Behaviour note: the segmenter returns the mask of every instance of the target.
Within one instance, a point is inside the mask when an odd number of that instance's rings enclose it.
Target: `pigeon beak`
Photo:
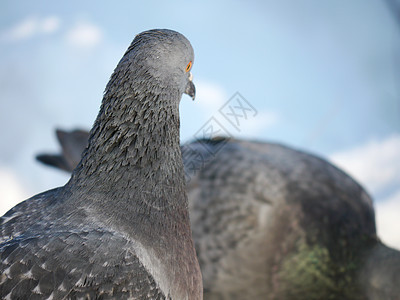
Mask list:
[[[193,80],[193,76],[192,73],[189,73],[188,84],[187,82],[186,88],[184,93],[192,97],[192,100],[195,100],[195,96],[196,92],[195,86],[192,80]]]

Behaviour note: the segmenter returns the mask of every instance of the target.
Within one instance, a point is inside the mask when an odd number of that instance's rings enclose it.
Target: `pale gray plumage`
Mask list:
[[[383,245],[376,236],[374,213],[371,199],[362,187],[347,175],[329,163],[317,157],[279,144],[221,139],[201,140],[181,146],[186,174],[193,236],[203,275],[205,299],[373,299],[396,299],[400,292],[400,253]],[[64,138],[73,139],[73,133],[65,132]],[[84,149],[86,143],[81,143],[80,150]]]
[[[106,88],[100,111],[90,134],[88,145],[80,162],[65,186],[35,196],[14,207],[0,219],[1,229],[0,243],[1,265],[0,295],[3,299],[202,299],[201,275],[191,237],[182,161],[179,143],[179,102],[184,92],[194,97],[194,86],[187,66],[195,58],[189,41],[182,35],[172,30],[150,30],[137,35],[116,68]]]

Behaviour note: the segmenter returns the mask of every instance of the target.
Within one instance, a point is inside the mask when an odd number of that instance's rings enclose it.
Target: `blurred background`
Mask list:
[[[183,142],[196,138],[210,119],[223,128],[226,134],[241,138],[280,142],[322,156],[344,169],[361,183],[374,198],[377,215],[378,233],[387,244],[400,249],[400,0],[353,0],[321,1],[317,0],[233,1],[149,1],[145,2],[123,1],[106,2],[92,1],[18,1],[2,0],[0,8],[0,215],[17,203],[39,192],[65,184],[69,176],[60,171],[40,165],[34,158],[37,153],[59,151],[54,132],[54,128],[73,129],[77,127],[90,129],[99,109],[103,92],[110,75],[135,35],[144,30],[155,28],[170,28],[182,33],[192,42],[196,57],[192,71],[197,89],[196,102],[184,95],[181,105],[181,138]],[[220,113],[237,91],[253,109],[245,115],[242,110],[239,126],[235,126]]]

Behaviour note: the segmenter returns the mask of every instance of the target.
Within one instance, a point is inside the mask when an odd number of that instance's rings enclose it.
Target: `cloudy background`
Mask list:
[[[197,91],[197,99],[192,103],[186,95],[181,104],[182,126],[182,140],[189,141],[212,117],[232,136],[280,142],[327,158],[354,176],[374,197],[377,214],[378,233],[386,243],[400,249],[400,25],[395,16],[396,12],[389,9],[391,0],[352,0],[322,1],[316,0],[284,1],[180,1],[135,3],[131,1],[101,3],[97,1],[16,1],[2,0],[0,8],[0,214],[31,195],[64,184],[68,179],[67,175],[37,163],[33,157],[38,153],[59,151],[54,134],[54,128],[72,129],[76,127],[90,128],[98,112],[103,91],[110,75],[135,34],[150,28],[170,28],[182,32],[191,40],[196,54],[193,70]],[[235,128],[218,111],[237,91],[257,110],[241,120],[239,128]]]

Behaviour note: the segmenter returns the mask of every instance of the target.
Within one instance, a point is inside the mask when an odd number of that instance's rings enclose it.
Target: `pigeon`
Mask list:
[[[187,186],[193,237],[203,277],[204,299],[363,299],[379,300],[384,299],[400,299],[400,252],[384,245],[377,237],[372,199],[361,185],[345,173],[327,161],[314,155],[275,143],[220,138],[200,140],[182,146],[184,165],[189,178]]]
[[[400,291],[400,252],[384,245],[376,235],[374,211],[371,198],[362,186],[345,173],[327,161],[314,155],[276,143],[220,138],[196,140],[181,146],[186,177],[193,237],[203,277],[204,299],[399,299]],[[73,141],[75,132],[63,131],[63,138]],[[84,150],[86,143],[82,141],[76,154]]]
[[[88,146],[66,185],[34,196],[14,207],[0,219],[1,228],[0,245],[1,264],[0,293],[1,299],[202,299],[202,279],[192,239],[185,188],[185,179],[179,140],[179,103],[184,92],[194,99],[195,89],[190,71],[194,60],[194,53],[190,42],[180,33],[165,29],[156,29],[143,32],[136,36],[114,71],[106,88],[100,110],[89,136]]]

